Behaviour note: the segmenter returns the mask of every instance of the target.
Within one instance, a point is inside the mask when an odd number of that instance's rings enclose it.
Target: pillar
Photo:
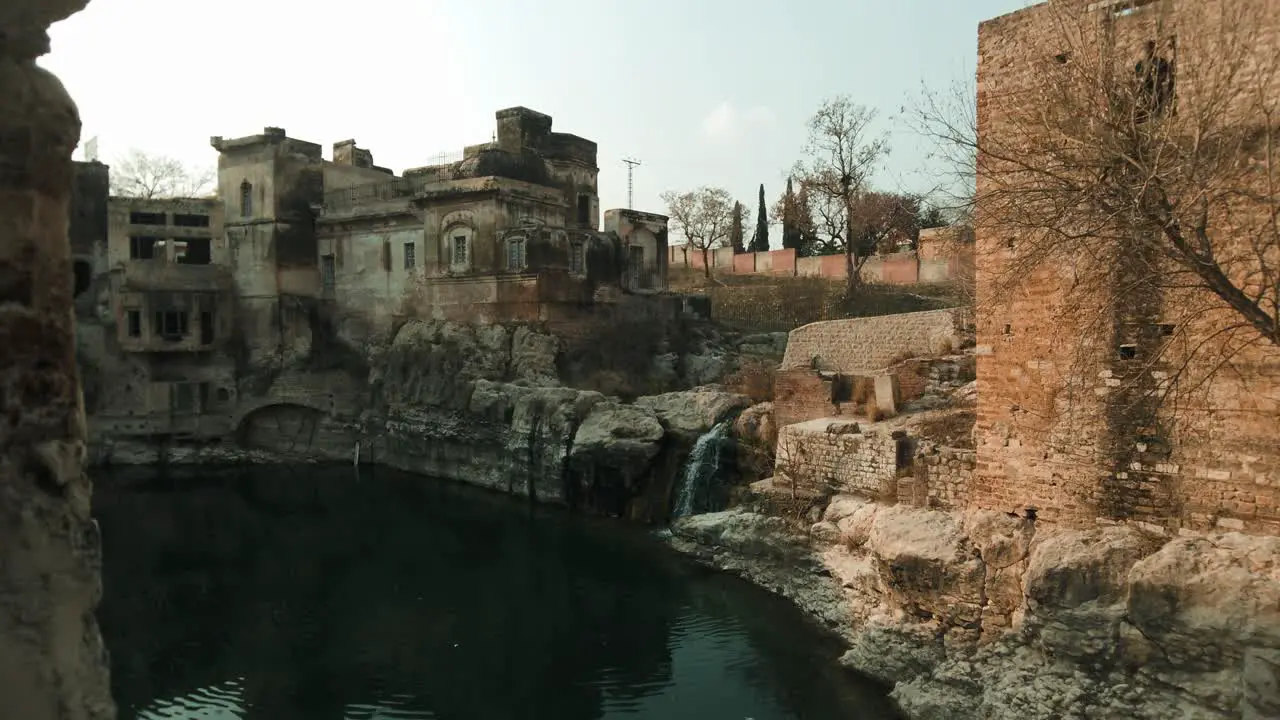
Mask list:
[[[75,359],[71,256],[68,238],[68,211],[72,177],[71,154],[79,139],[80,123],[76,107],[57,78],[36,65],[35,59],[49,50],[47,26],[82,9],[89,0],[3,0],[0,4],[0,717],[27,720],[105,720],[115,716],[109,692],[107,660],[93,612],[101,594],[99,532],[90,514],[91,485],[84,472],[85,420]]]

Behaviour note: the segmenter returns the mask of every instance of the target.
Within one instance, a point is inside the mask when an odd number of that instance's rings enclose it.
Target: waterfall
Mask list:
[[[724,419],[698,438],[687,459],[682,472],[676,500],[671,519],[694,514],[698,510],[698,500],[705,500],[706,490],[715,478],[721,466],[721,452],[732,422]]]

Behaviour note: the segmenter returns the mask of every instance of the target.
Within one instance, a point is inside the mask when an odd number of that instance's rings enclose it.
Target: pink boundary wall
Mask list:
[[[952,255],[940,241],[940,233],[951,228],[941,228],[930,231],[921,231],[919,251],[892,253],[869,258],[862,267],[862,278],[868,282],[886,284],[912,284],[950,281],[973,271],[972,247],[962,246]],[[843,255],[834,255],[798,258],[794,249],[775,250],[766,252],[734,254],[731,248],[719,248],[708,252],[708,259],[713,270],[721,273],[840,278],[846,277],[846,261]],[[669,266],[703,269],[702,251],[683,245],[669,246]]]

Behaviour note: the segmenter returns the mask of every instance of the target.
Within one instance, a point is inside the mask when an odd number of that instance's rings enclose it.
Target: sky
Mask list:
[[[51,28],[52,52],[40,62],[58,75],[78,103],[83,124],[82,142],[97,136],[100,160],[108,163],[134,148],[209,167],[217,163],[208,138],[257,134],[266,126],[284,127],[291,137],[320,143],[330,158],[332,143],[351,137],[373,153],[375,163],[399,172],[492,138],[495,110],[520,105],[554,116],[554,129],[597,141],[601,208],[627,207],[626,156],[641,161],[634,173],[634,209],[663,213],[662,192],[721,186],[754,211],[759,184],[772,204],[804,147],[807,120],[825,99],[844,94],[878,112],[878,129],[888,135],[891,152],[874,180],[881,190],[912,191],[932,185],[927,146],[899,118],[924,86],[944,89],[974,74],[978,22],[1027,6],[1028,0],[767,0],[751,3],[722,0],[364,0],[354,3],[300,3],[295,0],[92,0],[87,9]]]

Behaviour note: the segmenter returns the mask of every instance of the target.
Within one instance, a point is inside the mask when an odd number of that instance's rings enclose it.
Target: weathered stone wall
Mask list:
[[[895,495],[895,483],[899,468],[899,439],[889,432],[877,430],[872,425],[822,419],[780,427],[775,465],[775,478],[780,476],[786,479],[777,482],[790,488],[792,482],[797,490],[813,494],[846,493],[874,499]]]
[[[916,356],[934,354],[945,347],[958,348],[960,343],[956,330],[955,310],[934,310],[929,311],[813,323],[791,331],[781,369],[808,368],[816,366],[820,369],[841,372],[873,371],[886,367],[895,359],[905,354]]]
[[[970,449],[952,448],[921,440],[918,445],[913,459],[911,473],[898,478],[896,489],[896,498],[899,503],[936,509],[961,509],[967,506],[970,487],[976,466],[976,452]]]
[[[1174,530],[1219,528],[1280,533],[1280,456],[1275,453],[1275,429],[1280,423],[1280,356],[1272,343],[1221,329],[1240,320],[1205,292],[1169,291],[1148,308],[1114,290],[1079,289],[1072,280],[1099,271],[1083,258],[1076,268],[1042,267],[1024,279],[1019,290],[997,298],[996,283],[1016,259],[1020,240],[1015,228],[978,227],[976,242],[978,295],[978,470],[970,500],[979,507],[1018,512],[1034,507],[1042,521],[1087,526],[1099,521],[1137,520]],[[983,23],[979,32],[978,131],[989,139],[1020,137],[1016,122],[1019,98],[1041,103],[1035,90],[1066,45],[1063,28],[1087,38],[1109,32],[1120,57],[1140,58],[1145,39],[1177,37],[1178,62],[1220,63],[1213,39],[1221,37],[1215,24],[1247,8],[1256,11],[1257,21],[1239,30],[1256,34],[1249,47],[1257,55],[1242,66],[1242,83],[1280,82],[1259,76],[1280,43],[1280,18],[1266,0],[1236,3],[1171,0],[1119,12],[1108,4],[1055,0]],[[1144,345],[1136,358],[1121,354],[1125,333],[1164,334],[1166,322],[1173,338]],[[1196,80],[1215,76],[1185,67],[1178,71],[1178,97],[1193,98]],[[1161,407],[1160,394],[1149,391],[1180,370],[1185,374]],[[1242,205],[1231,222],[1214,226],[1227,239],[1252,211]],[[1100,333],[1090,318],[1115,316],[1115,338]],[[1243,248],[1221,252],[1220,256],[1256,257]],[[1230,354],[1230,372],[1215,372],[1216,363]],[[1181,368],[1182,357],[1193,349],[1201,359]],[[979,199],[994,182],[980,175]],[[1163,365],[1147,367],[1156,353],[1164,353]]]

